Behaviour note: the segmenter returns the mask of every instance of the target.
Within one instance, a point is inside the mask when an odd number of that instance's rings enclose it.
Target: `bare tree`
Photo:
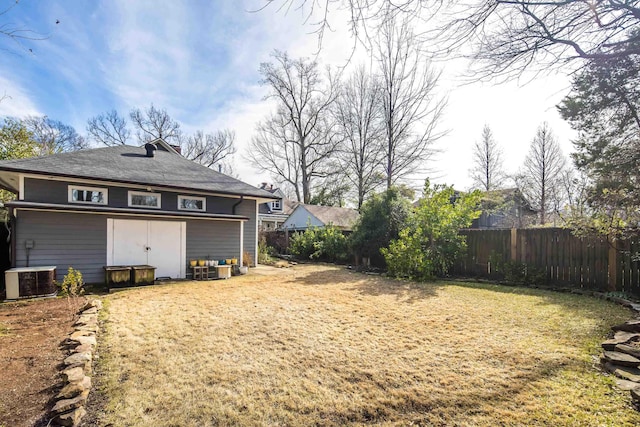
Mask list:
[[[428,21],[433,29],[422,32],[423,39],[437,40],[431,43],[433,53],[448,55],[457,52],[473,57],[481,62],[479,71],[482,77],[519,74],[526,69],[547,70],[577,58],[589,60],[640,54],[640,34],[637,30],[640,24],[640,3],[636,0],[601,0],[595,1],[575,0],[551,1],[529,0],[366,0],[265,0],[265,7],[275,3],[281,10],[298,9],[305,11],[306,20],[314,25],[321,45],[325,30],[331,28],[332,11],[342,7],[348,10],[348,23],[354,38],[368,45],[373,37],[389,19],[404,19],[421,23]]]
[[[258,131],[251,144],[250,158],[257,168],[273,173],[279,182],[286,183],[294,187],[298,200],[307,203],[311,200],[312,185],[314,180],[326,177],[330,172],[328,168],[330,157],[335,151],[338,141],[332,131],[333,126],[330,120],[330,108],[336,97],[338,86],[329,72],[326,83],[319,72],[317,62],[302,58],[293,61],[286,53],[277,51],[272,56],[274,62],[260,64],[260,71],[263,77],[262,84],[271,88],[268,97],[277,100],[277,111],[257,127]]]
[[[166,110],[154,108],[153,103],[150,107],[143,111],[137,108],[131,109],[130,116],[132,122],[137,131],[137,137],[141,144],[155,139],[160,138],[169,143],[178,143],[181,134],[180,123],[170,117]]]
[[[107,146],[122,145],[126,145],[127,142],[130,136],[130,132],[127,127],[127,123],[124,117],[119,116],[116,110],[112,110],[104,114],[99,115],[89,119],[87,123],[87,131],[94,140]]]
[[[384,182],[384,175],[382,165],[383,156],[382,143],[384,132],[384,125],[382,120],[381,97],[382,93],[380,83],[361,65],[347,81],[343,84],[334,109],[338,130],[343,141],[340,158],[341,170],[346,178],[352,185],[355,190],[358,209],[360,209],[366,197]]]
[[[258,169],[272,174],[278,184],[284,185],[287,192],[292,191],[298,201],[303,200],[301,189],[301,162],[299,148],[292,130],[288,125],[287,119],[281,114],[274,114],[257,125],[256,134],[252,140],[249,158]]]
[[[0,36],[12,42],[22,50],[26,52],[33,53],[33,50],[25,43],[32,41],[39,41],[47,39],[49,37],[26,27],[9,22],[0,22]],[[8,6],[0,11],[0,19],[5,19],[8,14],[19,4],[19,0],[14,1]],[[3,44],[0,44],[0,50],[12,51],[11,49]],[[56,20],[55,23],[59,24],[60,20]]]
[[[489,126],[485,125],[482,132],[481,140],[476,142],[474,146],[473,159],[473,167],[471,171],[471,175],[475,186],[485,191],[490,191],[498,189],[502,186],[506,177],[503,167],[502,150],[495,139]]]
[[[566,165],[566,160],[558,143],[546,121],[538,129],[534,138],[531,143],[529,152],[525,159],[522,169],[515,179],[520,191],[531,204],[533,208],[538,209],[540,213],[540,224],[546,224],[547,214],[557,208],[561,204],[558,198],[561,194],[562,180]]]
[[[227,129],[205,134],[203,131],[197,131],[192,135],[180,138],[181,153],[185,157],[207,167],[212,167],[235,153],[236,149],[234,145],[235,137],[235,132]]]
[[[403,178],[413,173],[429,159],[434,152],[432,144],[444,134],[436,132],[436,128],[446,103],[445,99],[437,99],[435,92],[439,76],[421,53],[421,45],[406,20],[398,22],[394,19],[388,19],[381,28],[377,48],[377,59],[381,75],[382,107],[385,134],[383,148],[385,156],[385,175],[388,188]]]
[[[34,140],[38,143],[40,155],[44,155],[79,150],[89,147],[84,138],[78,134],[74,128],[59,121],[53,120],[45,116],[27,116],[23,121],[28,131],[32,133]]]
[[[492,0],[488,1],[453,1],[449,3],[447,24],[442,35],[451,42],[444,46],[448,50],[471,45],[473,58],[481,63],[479,71],[484,78],[493,74],[517,75],[526,69],[547,70],[575,59],[589,60],[628,56],[640,54],[640,33],[636,30],[640,24],[640,9],[636,0],[626,1],[611,0],[595,1],[573,0],[559,1],[518,0]]]

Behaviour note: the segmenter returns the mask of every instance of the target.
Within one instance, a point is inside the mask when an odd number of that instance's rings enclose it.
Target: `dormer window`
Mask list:
[[[272,201],[271,204],[271,209],[274,210],[282,210],[282,206],[281,199],[277,199],[279,200]]]

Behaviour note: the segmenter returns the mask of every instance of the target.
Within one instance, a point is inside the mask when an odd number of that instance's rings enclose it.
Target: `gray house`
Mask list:
[[[260,188],[272,194],[275,199],[273,200],[259,205],[259,213],[258,217],[259,221],[259,231],[271,231],[279,229],[299,203],[288,199],[284,193],[278,188],[274,188],[266,183],[262,183]]]
[[[302,204],[298,204],[286,220],[282,226],[283,229],[303,231],[310,227],[324,227],[328,225],[332,225],[343,231],[351,232],[359,217],[358,210],[348,208]]]
[[[0,162],[0,186],[17,194],[17,200],[6,203],[12,223],[12,267],[57,265],[57,279],[61,280],[69,266],[79,269],[87,282],[102,282],[104,278],[103,266],[148,264],[156,267],[156,277],[185,278],[189,272],[189,260],[238,258],[241,264],[244,251],[257,261],[258,205],[274,198],[270,193],[195,163],[183,157],[163,141],[157,140],[143,147],[121,146],[100,148],[27,159]]]

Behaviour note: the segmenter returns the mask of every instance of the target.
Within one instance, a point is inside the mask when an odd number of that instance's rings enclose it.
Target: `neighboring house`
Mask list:
[[[305,230],[310,226],[317,227],[323,227],[330,224],[335,226],[343,231],[351,231],[359,216],[358,211],[354,209],[337,207],[323,206],[303,204],[299,204],[289,216],[282,226],[283,229],[296,230],[296,231]]]
[[[258,215],[258,227],[260,231],[269,231],[278,229],[283,224],[299,203],[289,200],[281,190],[277,188],[274,188],[266,183],[262,183],[260,188],[272,194],[276,199],[260,204]]]
[[[17,194],[17,200],[5,203],[11,215],[13,267],[57,265],[57,279],[61,280],[69,266],[79,269],[87,282],[102,282],[104,278],[103,266],[148,264],[157,267],[156,277],[184,278],[189,271],[188,264],[190,259],[207,259],[238,258],[241,264],[244,250],[257,260],[258,220],[258,205],[274,198],[270,193],[195,163],[183,157],[161,139],[142,147],[120,146],[91,149],[42,157],[0,162],[0,186]]]
[[[509,228],[522,228],[535,224],[538,216],[538,211],[532,208],[529,203],[523,196],[520,191],[515,189],[509,189],[489,191],[484,194],[480,204],[481,212],[481,216],[473,221],[471,228],[476,229]]]

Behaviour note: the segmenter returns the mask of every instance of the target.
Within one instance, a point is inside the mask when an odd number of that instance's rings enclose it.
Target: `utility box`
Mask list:
[[[53,296],[57,294],[57,286],[55,281],[56,273],[56,266],[42,266],[40,267],[30,267],[14,268],[10,269],[5,272],[6,296],[6,300],[15,300],[21,298],[25,298],[43,296]]]

